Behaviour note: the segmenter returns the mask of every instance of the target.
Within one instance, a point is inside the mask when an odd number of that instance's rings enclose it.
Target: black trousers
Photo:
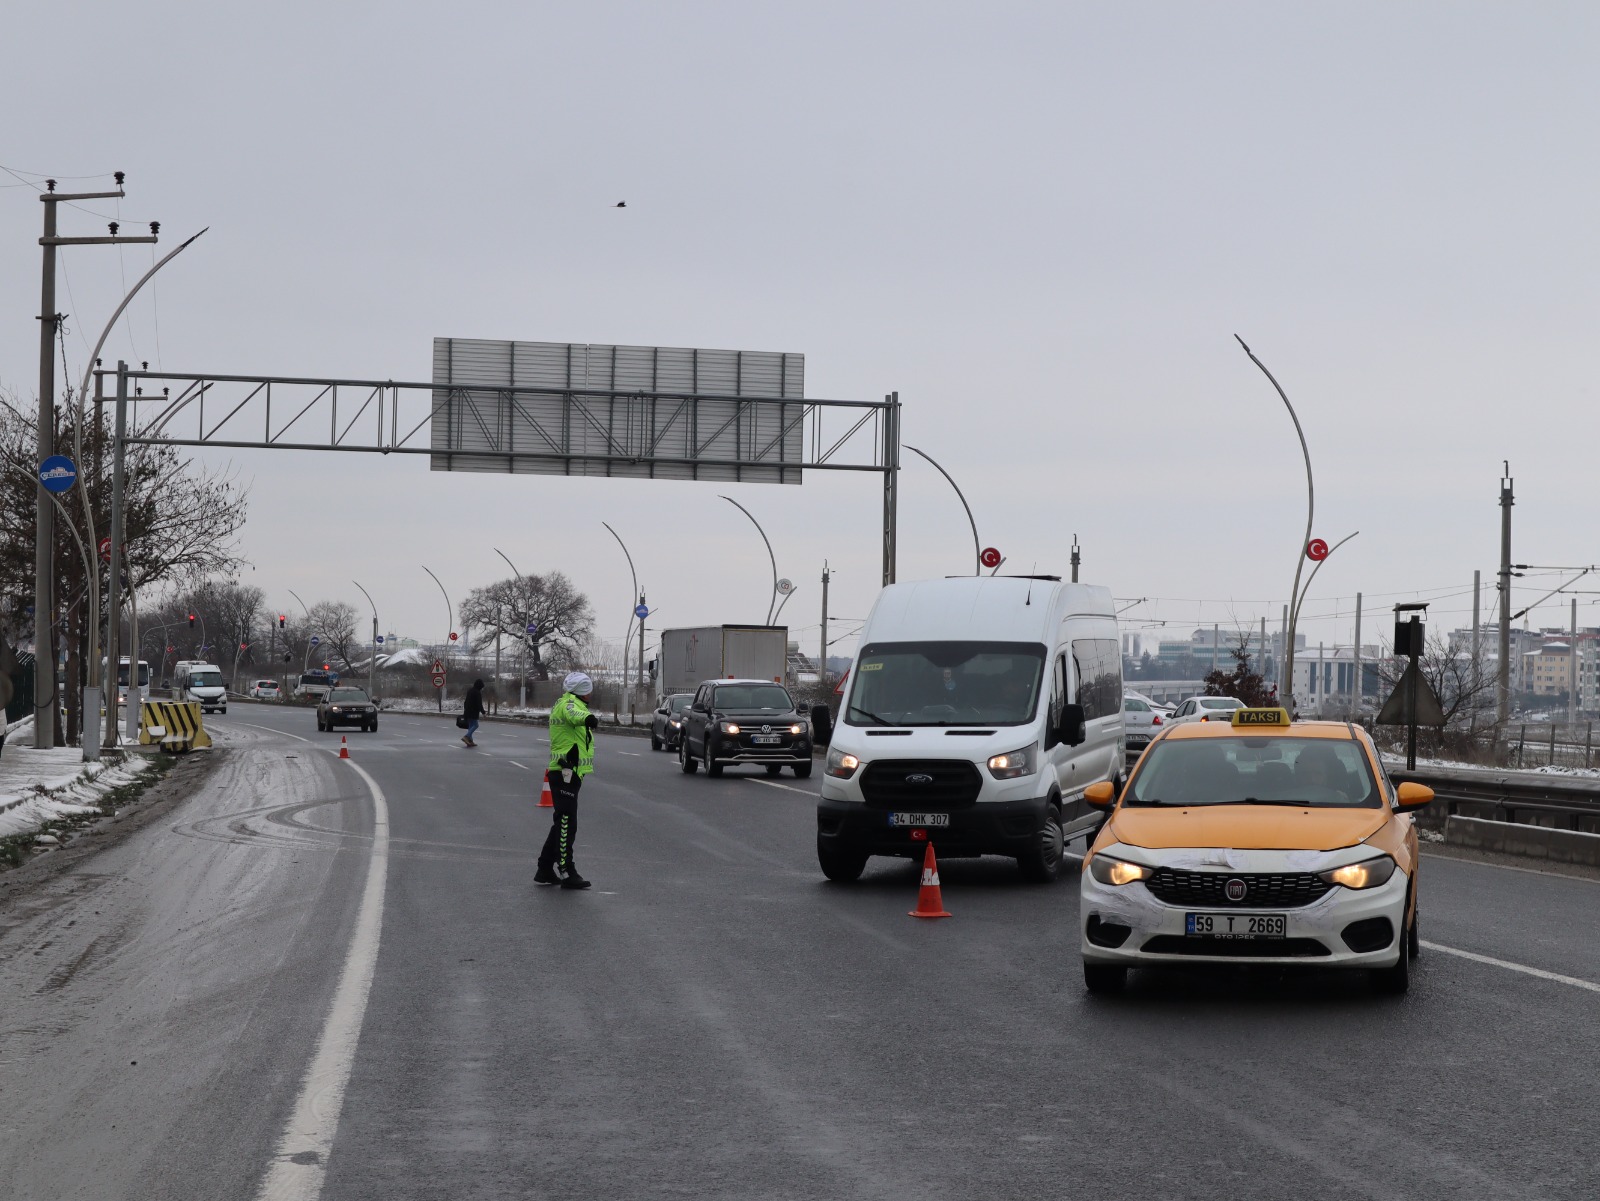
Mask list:
[[[552,824],[538,860],[539,867],[554,868],[559,875],[565,876],[574,872],[573,855],[577,826],[578,795],[583,781],[575,772],[570,782],[564,782],[560,771],[552,769],[549,776],[553,805]]]

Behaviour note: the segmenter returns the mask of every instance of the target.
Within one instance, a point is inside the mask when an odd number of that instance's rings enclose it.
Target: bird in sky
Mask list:
[[[620,208],[626,208],[626,201],[620,201],[613,207]]]

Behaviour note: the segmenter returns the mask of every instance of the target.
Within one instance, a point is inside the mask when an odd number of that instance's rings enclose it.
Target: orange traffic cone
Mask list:
[[[339,759],[350,759],[349,755],[346,736],[341,735],[341,744],[339,754]]]
[[[540,797],[537,807],[546,807],[553,808],[553,796],[548,777],[548,769],[544,774]]]
[[[917,908],[908,914],[920,918],[943,918],[953,916],[944,910],[934,848],[931,842],[927,848],[925,855]]]

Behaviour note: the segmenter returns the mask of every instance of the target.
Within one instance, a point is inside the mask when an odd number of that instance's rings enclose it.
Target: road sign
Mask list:
[[[110,557],[111,541],[109,537],[102,537],[98,544],[98,552],[101,559],[106,562],[110,562]]]
[[[1308,543],[1305,551],[1307,558],[1316,561],[1324,560],[1330,554],[1330,549],[1325,540],[1316,537]]]
[[[377,644],[384,644],[384,636],[378,635],[375,640]]]
[[[649,616],[649,611],[647,605],[641,604],[634,609],[634,615],[642,621]],[[780,581],[780,591],[782,583],[786,583],[788,581]]]
[[[441,659],[436,658],[433,662],[429,672],[436,676],[442,676],[445,672],[445,667]]]
[[[54,455],[43,460],[38,469],[38,478],[47,491],[58,494],[68,491],[77,480],[77,470],[71,459],[62,455]]]
[[[431,678],[434,687],[442,689],[445,685],[446,676],[442,673],[434,673]]]
[[[317,646],[320,642],[319,636],[314,635],[309,638],[309,644],[312,646]]]
[[[794,590],[794,585],[788,578],[781,578],[777,581],[776,588],[779,594],[787,596]]]
[[[537,623],[531,622],[526,627],[526,631],[529,636],[535,635],[538,631],[538,627]]]
[[[1002,555],[998,549],[990,547],[982,550],[980,557],[980,561],[983,567],[990,568],[997,568],[1002,561]]]

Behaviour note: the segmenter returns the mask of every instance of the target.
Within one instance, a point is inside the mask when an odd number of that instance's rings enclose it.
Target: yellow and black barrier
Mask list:
[[[159,744],[164,751],[175,752],[210,747],[212,742],[202,725],[200,704],[195,702],[144,701],[141,708],[140,745]]]

